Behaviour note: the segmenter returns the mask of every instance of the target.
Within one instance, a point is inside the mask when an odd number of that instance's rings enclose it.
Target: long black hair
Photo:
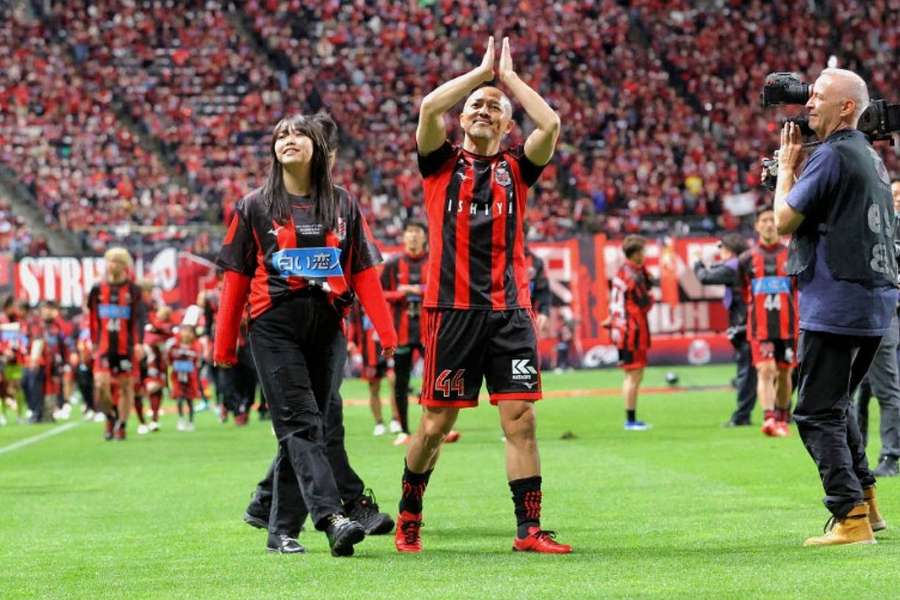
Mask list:
[[[263,202],[277,223],[286,223],[291,217],[291,203],[284,185],[282,165],[275,154],[275,143],[280,132],[286,129],[297,132],[310,138],[314,147],[310,167],[310,190],[315,206],[315,215],[318,222],[328,229],[335,230],[337,225],[337,193],[334,187],[329,166],[328,157],[330,148],[321,123],[313,117],[300,114],[294,114],[284,118],[277,123],[273,130],[270,147],[271,151],[271,166],[267,180],[262,189]]]

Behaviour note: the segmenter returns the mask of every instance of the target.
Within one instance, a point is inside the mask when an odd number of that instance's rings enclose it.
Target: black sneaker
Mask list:
[[[269,552],[286,554],[305,553],[305,548],[294,538],[286,534],[278,534],[268,533],[267,548]]]
[[[245,510],[243,517],[244,522],[258,529],[268,529],[269,510],[257,501],[256,492],[251,493],[251,494],[251,501]]]
[[[878,478],[897,476],[900,471],[898,468],[898,461],[896,458],[885,456],[881,460],[878,466],[873,470],[873,475]]]
[[[379,508],[371,489],[367,489],[360,497],[346,505],[345,508],[350,519],[357,522],[364,527],[366,535],[382,535],[390,533],[393,529],[394,525],[394,521],[388,513],[379,512]]]
[[[352,556],[354,552],[353,546],[362,541],[365,537],[365,528],[360,524],[347,518],[346,516],[338,514],[332,514],[327,518],[328,524],[325,531],[329,542],[332,556]]]

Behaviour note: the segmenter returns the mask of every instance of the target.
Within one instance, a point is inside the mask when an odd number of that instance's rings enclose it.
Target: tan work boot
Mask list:
[[[838,545],[845,544],[872,544],[876,543],[869,519],[869,512],[868,505],[864,503],[855,506],[844,518],[839,519],[832,517],[828,522],[823,536],[809,538],[804,542],[804,546]]]
[[[885,520],[879,511],[876,498],[875,485],[863,489],[865,502],[868,507],[868,519],[873,532],[882,531],[886,529],[887,525]]]

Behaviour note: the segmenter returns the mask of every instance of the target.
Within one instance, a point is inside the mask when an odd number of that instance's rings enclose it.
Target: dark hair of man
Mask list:
[[[755,216],[755,222],[759,221],[765,213],[774,212],[774,208],[767,205],[757,209]]]
[[[269,174],[262,190],[264,205],[269,210],[274,221],[280,224],[286,223],[291,217],[291,202],[284,183],[282,166],[275,153],[275,143],[280,132],[285,129],[295,131],[310,138],[313,144],[313,153],[310,168],[310,191],[314,201],[316,220],[325,227],[332,230],[336,229],[337,193],[333,184],[328,162],[329,145],[324,134],[322,125],[313,118],[300,114],[295,114],[282,119],[274,128],[270,145],[271,155],[271,165]]]
[[[630,259],[641,250],[643,250],[646,244],[646,240],[644,237],[635,235],[630,235],[624,238],[622,246],[623,252],[626,258]]]
[[[425,234],[427,234],[427,225],[423,221],[416,219],[410,219],[405,221],[403,229],[405,231],[410,228],[418,228]]]
[[[730,233],[725,235],[721,239],[721,245],[733,253],[738,256],[747,250],[749,246],[742,235],[735,233]]]

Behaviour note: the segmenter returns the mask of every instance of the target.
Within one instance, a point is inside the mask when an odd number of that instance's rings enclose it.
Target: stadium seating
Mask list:
[[[728,195],[758,189],[759,159],[777,147],[776,111],[762,112],[757,99],[766,72],[791,69],[812,78],[831,55],[870,78],[872,90],[888,95],[897,88],[898,17],[891,0],[825,0],[815,13],[769,2],[725,0],[699,8],[687,0],[503,3],[484,16],[475,0],[438,0],[428,3],[377,1],[359,3],[250,0],[237,9],[217,1],[170,4],[147,1],[84,0],[35,6],[35,21],[4,18],[0,27],[0,56],[14,67],[0,74],[0,160],[31,188],[51,226],[82,232],[87,246],[125,237],[134,243],[195,243],[190,224],[223,223],[236,200],[262,181],[269,160],[268,137],[274,121],[287,112],[329,109],[343,130],[337,180],[359,198],[378,238],[398,241],[403,219],[422,214],[414,135],[419,99],[443,80],[478,63],[487,35],[500,30],[512,37],[516,69],[553,104],[564,118],[559,150],[536,189],[529,210],[531,239],[561,239],[581,231],[662,233],[679,220],[678,231],[714,230],[738,225],[722,204]],[[513,133],[512,143],[520,142],[531,128],[522,112],[516,114],[524,129]],[[896,151],[884,150],[890,167],[898,168]],[[137,225],[179,226],[138,231]],[[208,232],[197,243],[209,246]]]

